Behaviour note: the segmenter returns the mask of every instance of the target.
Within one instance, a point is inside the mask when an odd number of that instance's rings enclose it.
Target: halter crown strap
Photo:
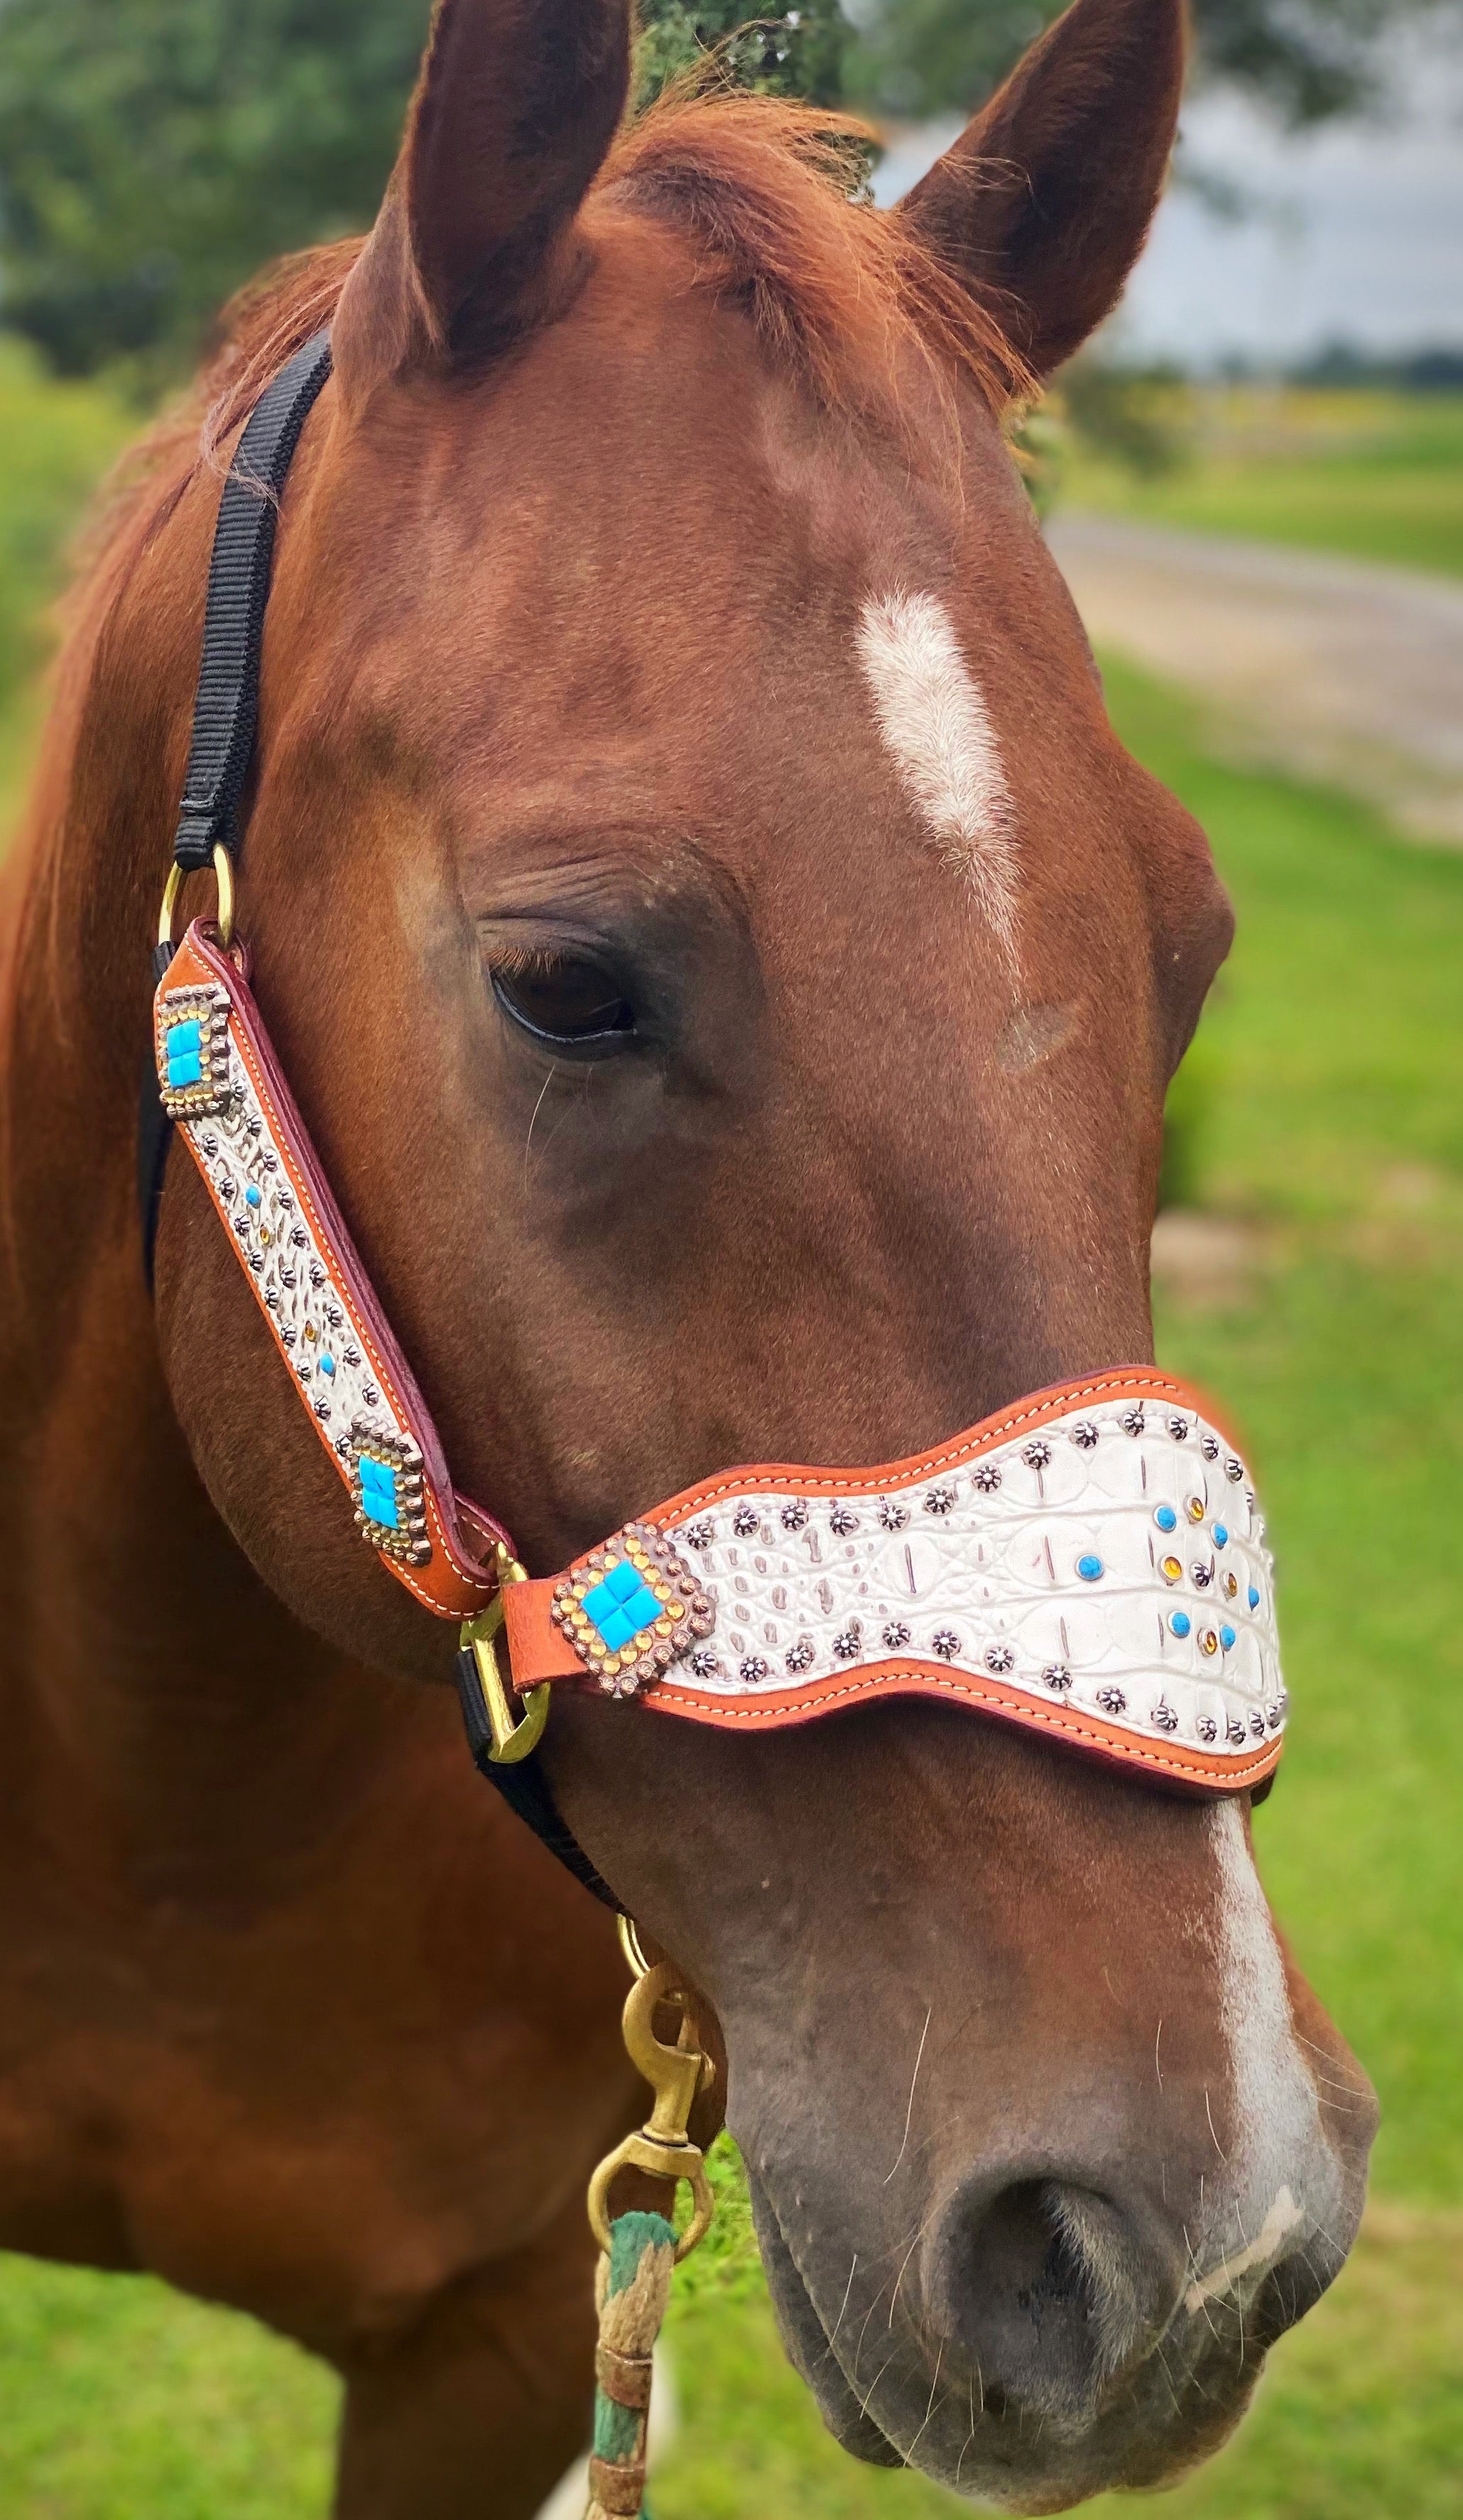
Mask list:
[[[207,598],[201,666],[196,698],[191,752],[174,847],[175,863],[186,872],[207,868],[217,844],[234,854],[239,846],[238,810],[248,777],[256,740],[263,629],[270,588],[280,498],[308,415],[332,370],[330,332],[322,331],[300,349],[263,393],[243,434],[226,481],[217,521]]]

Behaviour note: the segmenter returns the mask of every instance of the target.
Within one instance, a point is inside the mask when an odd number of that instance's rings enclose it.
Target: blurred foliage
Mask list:
[[[52,647],[49,607],[63,584],[66,542],[96,484],[136,430],[137,416],[124,399],[100,382],[60,382],[46,375],[37,354],[20,341],[0,339],[0,850],[3,846],[24,784],[42,702],[35,679]]]
[[[1201,1207],[1211,1115],[1219,1084],[1212,1052],[1213,1027],[1193,1042],[1171,1082],[1165,1103],[1163,1144],[1157,1201],[1159,1211]]]
[[[851,31],[837,0],[807,0],[784,11],[750,18],[746,0],[701,0],[700,6],[687,7],[682,0],[653,0],[641,11],[643,28],[637,54],[637,104],[648,103],[673,79],[694,69],[713,51],[735,83],[754,92],[800,96],[820,104],[836,104],[842,93],[844,53]]]
[[[370,223],[391,165],[427,22],[430,0],[8,0],[0,16],[0,239],[3,243],[6,323],[34,339],[62,374],[83,374],[115,357],[195,353],[213,310],[267,257]]]
[[[57,372],[78,376],[120,361],[147,393],[196,357],[214,311],[254,269],[276,254],[369,226],[391,164],[429,16],[429,0],[0,0],[0,320],[36,342]],[[795,0],[750,22],[745,0],[643,0],[637,98],[641,103],[714,51],[742,85],[832,103],[844,89],[878,109],[909,113],[980,101],[1057,8],[1057,0],[852,0],[855,34],[836,0]],[[1211,69],[1256,87],[1298,122],[1347,109],[1368,94],[1380,32],[1428,0],[1195,0],[1202,54]]]
[[[1189,458],[1193,431],[1192,396],[1179,371],[1166,364],[1137,367],[1115,364],[1089,352],[1071,361],[1060,373],[1058,391],[1067,421],[1091,451],[1118,463],[1139,479],[1153,480],[1181,471]]]
[[[429,18],[429,0],[5,0],[0,10],[0,249],[4,323],[35,340],[58,373],[80,376],[113,360],[131,361],[145,390],[195,357],[215,309],[267,258],[370,226],[394,158]],[[637,91],[641,102],[730,36],[725,59],[742,84],[828,101],[838,94],[844,24],[836,0],[810,0],[736,33],[746,13],[732,0],[664,0],[646,10]]]
[[[1294,125],[1312,122],[1373,104],[1385,85],[1385,41],[1408,17],[1457,15],[1458,0],[1191,0],[1201,69],[1255,91]],[[850,84],[860,98],[897,114],[912,116],[952,108],[969,110],[985,99],[1025,45],[1061,12],[1059,0],[853,0],[861,36]]]
[[[1221,382],[1188,384],[1175,392],[1180,463],[1145,474],[1059,423],[1059,495],[1068,504],[1199,531],[1232,534],[1463,577],[1463,392],[1439,386],[1426,392]],[[1058,382],[1057,403],[1063,400],[1069,370]]]
[[[1011,444],[1033,505],[1043,519],[1070,491],[1074,468],[1105,467],[1127,479],[1148,483],[1182,472],[1191,458],[1194,429],[1193,391],[1177,371],[1162,365],[1138,368],[1115,364],[1089,349],[1066,365],[1039,405],[1024,416],[1012,433]]]

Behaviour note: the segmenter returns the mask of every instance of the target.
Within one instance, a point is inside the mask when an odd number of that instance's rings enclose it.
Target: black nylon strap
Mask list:
[[[469,1750],[479,1772],[566,1869],[594,1896],[617,1913],[627,1912],[563,1822],[535,1753],[517,1764],[498,1764],[490,1758],[492,1738],[482,1688],[472,1652],[466,1648],[457,1655],[457,1683]]]
[[[239,843],[237,818],[255,748],[263,627],[269,594],[280,498],[306,420],[332,368],[330,334],[322,331],[298,352],[265,390],[247,423],[226,480],[217,519],[207,598],[201,667],[196,698],[191,752],[174,849],[177,865],[190,871],[207,868],[217,843],[236,855]]]

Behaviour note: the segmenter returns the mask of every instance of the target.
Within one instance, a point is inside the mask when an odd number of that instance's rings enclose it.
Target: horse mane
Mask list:
[[[747,314],[771,362],[798,374],[826,411],[847,418],[898,423],[913,372],[921,373],[949,412],[953,382],[963,379],[997,416],[1031,390],[1031,381],[998,315],[910,225],[871,205],[862,184],[873,131],[855,117],[781,99],[702,86],[681,85],[621,129],[591,191],[590,202],[621,203],[679,228],[697,248],[695,283]],[[135,563],[200,467],[223,468],[221,450],[245,421],[270,381],[303,343],[330,321],[365,240],[356,237],[284,257],[247,284],[222,312],[218,346],[185,392],[123,458],[101,494],[78,547],[76,575],[66,611],[71,649],[85,649]]]

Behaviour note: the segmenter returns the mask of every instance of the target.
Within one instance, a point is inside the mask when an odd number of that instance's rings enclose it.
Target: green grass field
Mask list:
[[[1172,473],[1147,481],[1073,448],[1065,462],[1060,494],[1064,505],[1130,515],[1201,530],[1271,540],[1453,575],[1463,573],[1463,394],[1413,395],[1250,386],[1183,392],[1165,399],[1191,439],[1190,459]]]
[[[1110,664],[1109,697],[1125,738],[1205,821],[1240,913],[1240,939],[1182,1077],[1184,1197],[1243,1230],[1245,1261],[1222,1300],[1171,1297],[1160,1306],[1160,1357],[1228,1399],[1263,1474],[1279,1563],[1295,1729],[1276,1793],[1256,1819],[1263,1869],[1305,1966],[1377,2081],[1385,2103],[1370,2224],[1348,2271],[1319,2310],[1275,2352],[1256,2411],[1226,2453],[1158,2507],[1187,2520],[1454,2520],[1463,2503],[1463,1853],[1456,1786],[1463,1741],[1463,1582],[1457,1540],[1463,1496],[1463,859],[1406,847],[1360,805],[1208,759],[1189,704]],[[200,2308],[148,2280],[107,2277],[0,2259],[0,2520],[324,2520],[335,2399],[331,2377],[244,2319]],[[916,2478],[858,2468],[833,2448],[779,2356],[731,2167],[724,2239],[682,2277],[671,2330],[686,2422],[654,2496],[655,2520],[909,2520],[955,2506]],[[15,543],[0,491],[0,621],[22,624],[53,564],[40,537]],[[111,452],[103,412],[81,396],[57,442],[70,481]],[[1368,1519],[1353,1519],[1356,1463],[1371,1470]],[[12,421],[0,368],[0,477]],[[12,548],[29,552],[29,578],[10,579]]]
[[[51,645],[47,608],[63,586],[65,543],[94,484],[140,428],[139,416],[102,385],[59,383],[45,377],[22,345],[0,335],[0,834],[8,828],[18,804],[40,717],[36,673]]]

